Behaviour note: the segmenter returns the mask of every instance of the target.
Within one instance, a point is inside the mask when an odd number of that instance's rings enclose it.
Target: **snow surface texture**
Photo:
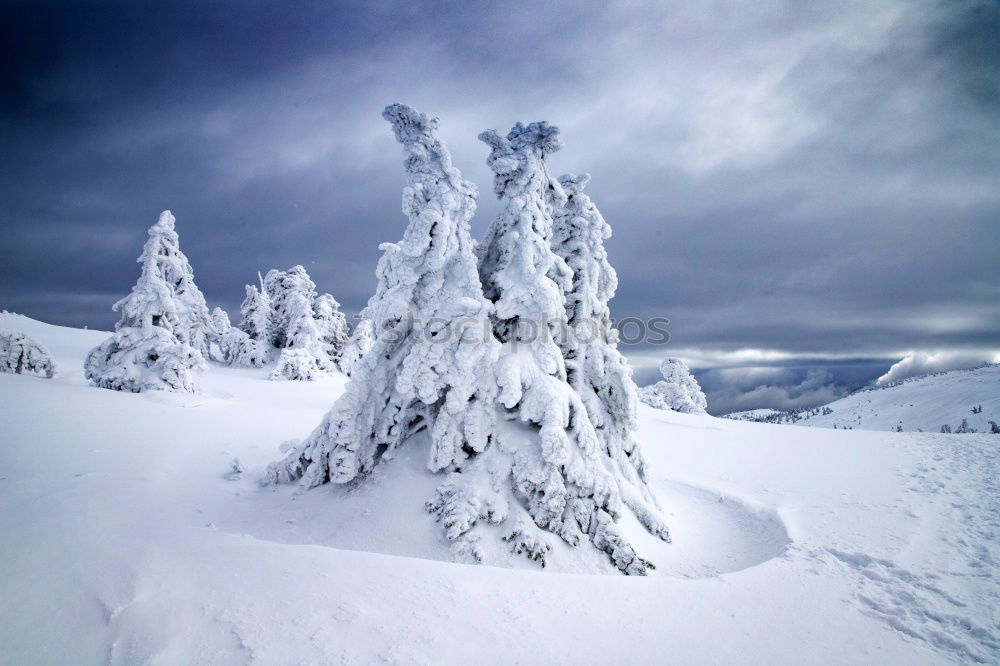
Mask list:
[[[660,370],[664,379],[650,386],[642,387],[639,391],[640,400],[647,405],[659,409],[669,409],[683,413],[702,414],[706,413],[707,399],[696,380],[684,362],[678,358],[666,358],[661,362]]]
[[[616,571],[602,554],[554,541],[550,570],[579,573],[548,576],[512,552],[501,568],[457,566],[431,515],[411,499],[431,494],[441,478],[426,469],[426,446],[404,446],[393,465],[379,465],[364,484],[302,494],[288,486],[259,487],[257,479],[273,456],[274,442],[302,438],[344,386],[338,374],[313,382],[269,382],[268,370],[210,366],[198,395],[157,392],[132,394],[95,390],[76,372],[61,371],[51,381],[0,373],[0,530],[15,537],[0,541],[0,642],[4,661],[12,664],[259,663],[398,663],[402,664],[619,663],[626,654],[631,663],[886,664],[996,663],[1000,658],[999,450],[994,436],[828,430],[739,422],[640,407],[638,436],[648,459],[649,482],[667,508],[674,543],[662,544],[625,513],[621,530],[659,565],[641,580],[612,575]],[[22,331],[46,346],[60,369],[80,367],[86,352],[108,334],[52,326],[3,313],[0,328]]]
[[[955,370],[943,373],[912,378],[884,387],[861,390],[822,407],[797,413],[778,413],[756,410],[731,414],[726,417],[742,420],[766,420],[818,427],[939,432],[944,425],[954,432],[961,430],[963,419],[967,429],[982,433],[991,433],[992,423],[1000,424],[1000,365],[990,365],[969,370]]]
[[[142,266],[140,277],[130,294],[113,305],[113,310],[122,312],[113,335],[91,351],[84,363],[85,375],[96,387],[135,392],[150,390],[195,391],[193,371],[204,367],[204,359],[214,357],[213,346],[219,336],[203,296],[195,283],[190,263],[180,249],[174,216],[168,210],[161,213],[157,222],[148,231],[149,237],[137,262]]]
[[[47,349],[42,345],[26,334],[0,329],[0,372],[19,374],[25,373],[40,375],[50,379],[55,374],[55,366]]]

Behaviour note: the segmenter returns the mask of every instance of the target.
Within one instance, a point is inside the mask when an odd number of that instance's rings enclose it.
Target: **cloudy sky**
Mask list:
[[[360,309],[372,292],[379,242],[400,238],[401,153],[379,111],[398,100],[441,117],[441,130],[460,168],[483,191],[473,231],[480,236],[496,211],[479,131],[543,119],[561,127],[566,148],[551,159],[553,172],[590,172],[589,191],[616,233],[607,245],[621,282],[613,307],[616,318],[668,316],[672,340],[666,347],[629,349],[642,384],[662,355],[680,355],[696,368],[717,413],[743,407],[812,405],[879,376],[910,351],[896,375],[996,358],[1000,343],[1000,6],[992,0],[824,2],[572,3],[186,2],[6,2],[0,8],[0,226],[0,307],[56,323],[111,328],[110,304],[128,292],[138,273],[135,258],[160,209],[174,211],[181,241],[210,304],[234,310],[257,271],[300,263],[351,312]]]

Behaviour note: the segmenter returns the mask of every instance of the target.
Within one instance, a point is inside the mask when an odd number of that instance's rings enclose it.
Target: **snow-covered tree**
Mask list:
[[[684,362],[678,358],[666,358],[661,362],[660,369],[663,379],[655,384],[641,388],[639,394],[641,401],[655,408],[672,410],[685,413],[705,414],[707,406],[707,400],[698,383]]]
[[[374,334],[371,322],[363,318],[358,321],[345,345],[340,360],[340,369],[349,376],[362,357],[369,351],[374,343]]]
[[[204,355],[211,354],[211,348],[218,335],[202,295],[195,284],[190,264],[179,248],[178,236],[174,229],[174,216],[165,210],[148,232],[149,237],[138,260],[142,268],[140,277],[129,295],[114,304],[113,309],[122,313],[113,336],[90,352],[85,362],[85,374],[96,386],[136,392],[151,389],[192,391],[194,387],[191,372],[203,366]]]
[[[341,363],[342,357],[349,338],[346,317],[339,310],[340,305],[332,295],[325,293],[318,296],[313,304],[313,313],[320,336],[320,340],[326,353],[331,361],[343,370]]]
[[[516,550],[543,561],[550,546],[542,530],[552,532],[574,547],[585,539],[609,555],[616,567],[628,574],[645,574],[650,564],[638,556],[617,525],[622,509],[618,478],[622,473],[606,454],[579,394],[568,383],[563,354],[555,338],[568,327],[564,295],[572,290],[572,269],[551,249],[553,212],[565,204],[566,195],[560,183],[550,176],[544,158],[561,147],[557,128],[544,123],[518,124],[504,137],[490,129],[479,136],[492,150],[487,162],[495,174],[495,192],[506,206],[492,224],[480,252],[480,273],[485,295],[495,304],[493,328],[504,347],[497,365],[500,403],[511,417],[531,426],[534,434],[503,437],[500,443],[503,456],[487,467],[493,493],[487,502],[469,502],[470,491],[458,485],[443,492],[434,504],[452,533],[469,532],[478,520],[492,521],[505,497],[498,488],[508,478],[515,500],[505,506],[526,508],[527,516],[516,521],[518,527],[507,534]],[[661,525],[657,535],[668,538]]]
[[[113,305],[113,310],[121,312],[121,318],[116,327],[141,327],[148,323],[168,330],[182,343],[190,345],[206,357],[210,356],[210,347],[215,338],[215,329],[203,295],[195,283],[191,265],[179,247],[179,239],[175,229],[175,218],[168,209],[161,214],[157,222],[148,231],[149,237],[137,262],[142,266],[141,276],[130,294]]]
[[[611,229],[584,190],[590,175],[563,175],[559,180],[567,198],[565,204],[555,210],[551,245],[555,254],[564,260],[572,272],[571,286],[565,297],[567,325],[559,340],[565,362],[568,382],[582,399],[605,453],[613,462],[622,497],[640,520],[653,533],[667,538],[668,532],[659,511],[658,502],[646,483],[645,462],[636,439],[638,390],[632,379],[632,370],[617,348],[617,331],[613,328],[608,303],[617,288],[617,275],[608,260],[603,241],[611,236]]]
[[[270,321],[268,329],[272,346],[279,349],[286,347],[285,335],[290,319],[290,302],[295,294],[302,295],[310,305],[316,298],[316,286],[302,265],[296,265],[286,271],[275,269],[268,271],[263,280],[263,289],[267,296],[267,300],[270,306]]]
[[[435,135],[438,120],[396,103],[383,111],[406,153],[407,186],[403,189],[403,211],[410,220],[400,243],[384,243],[377,269],[378,287],[363,314],[364,321],[377,322],[372,349],[354,367],[345,392],[313,434],[283,460],[269,466],[265,482],[299,481],[309,488],[327,482],[346,483],[372,470],[378,462],[388,460],[409,435],[424,428],[430,431],[431,446],[427,467],[435,471],[461,469],[470,455],[486,450],[494,430],[494,382],[490,372],[499,346],[489,333],[489,304],[482,296],[467,222],[475,211],[477,191],[452,165],[448,151]]]
[[[266,290],[259,290],[255,285],[246,285],[246,294],[240,310],[241,314],[240,329],[244,331],[252,340],[270,343],[271,336],[269,331],[271,314],[271,306]]]
[[[84,363],[84,374],[96,386],[117,391],[184,391],[191,392],[195,390],[193,371],[204,367],[205,362],[198,350],[177,340],[169,331],[158,326],[128,327],[118,329],[112,336],[90,351]]]
[[[26,372],[50,378],[54,375],[55,365],[47,349],[33,338],[21,332],[14,332],[0,329],[0,372],[5,372],[19,374]]]
[[[282,333],[283,345],[276,367],[271,374],[271,379],[281,379],[310,381],[327,374],[334,368],[334,362],[327,353],[307,292],[293,290],[289,292],[283,304],[285,320]]]

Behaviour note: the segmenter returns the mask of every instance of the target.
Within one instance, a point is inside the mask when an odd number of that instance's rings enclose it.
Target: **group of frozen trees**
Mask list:
[[[339,303],[329,294],[317,295],[315,284],[301,264],[284,271],[273,269],[261,280],[261,286],[247,285],[245,298],[241,307],[240,327],[231,331],[226,345],[227,359],[231,364],[244,367],[260,367],[276,357],[277,363],[270,376],[275,379],[312,380],[342,366],[342,357],[349,341],[347,321],[339,309]]]
[[[660,369],[663,379],[650,386],[643,387],[638,393],[641,401],[655,408],[672,410],[684,413],[706,414],[707,400],[698,383],[684,362],[678,358],[665,358],[660,365]]]
[[[310,436],[283,459],[269,466],[266,483],[299,482],[308,487],[356,480],[391,458],[412,433],[428,432],[428,468],[444,477],[426,508],[438,517],[457,557],[479,562],[489,557],[485,539],[490,532],[509,543],[512,551],[544,564],[554,535],[573,547],[588,541],[625,574],[643,574],[652,566],[636,552],[617,524],[627,506],[650,532],[669,541],[657,502],[646,482],[645,463],[635,438],[637,391],[610,324],[608,305],[618,282],[602,245],[611,230],[583,189],[588,176],[551,177],[545,158],[562,147],[558,129],[545,123],[517,124],[505,137],[490,129],[479,136],[491,148],[487,163],[495,174],[494,191],[505,204],[478,249],[469,235],[469,221],[476,209],[477,191],[452,164],[450,154],[436,135],[438,120],[396,103],[383,112],[404,148],[407,183],[403,191],[403,211],[409,221],[401,242],[384,244],[377,270],[379,284],[362,317],[376,325],[370,351],[355,362],[344,394]]]
[[[114,304],[113,309],[122,313],[113,335],[89,353],[85,361],[85,376],[98,387],[135,392],[150,390],[194,391],[194,371],[204,367],[206,359],[241,367],[260,367],[277,358],[271,377],[277,379],[310,380],[327,373],[342,363],[342,355],[348,350],[353,355],[367,344],[364,339],[349,340],[347,323],[336,300],[329,294],[317,295],[315,285],[301,265],[285,271],[271,270],[261,282],[261,289],[248,285],[239,327],[232,326],[225,311],[217,307],[210,313],[204,297],[195,283],[192,267],[180,248],[173,214],[165,210],[148,232],[149,237],[137,262],[142,266],[140,277],[129,295]],[[359,333],[366,336],[367,326]],[[355,345],[347,350],[349,341]]]
[[[0,330],[0,372],[19,374],[27,373],[41,375],[50,379],[55,373],[55,365],[47,349],[31,337],[23,333]]]

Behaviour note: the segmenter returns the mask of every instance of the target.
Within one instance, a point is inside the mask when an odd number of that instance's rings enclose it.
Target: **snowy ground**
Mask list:
[[[814,429],[740,422],[641,408],[641,438],[653,469],[653,483],[672,519],[673,545],[660,544],[629,524],[641,553],[659,566],[650,578],[624,578],[599,560],[566,550],[557,552],[549,572],[515,559],[513,568],[453,564],[434,521],[421,507],[437,481],[424,471],[420,440],[412,441],[398,458],[360,486],[296,493],[294,488],[260,489],[255,480],[265,464],[280,457],[279,443],[306,436],[342,389],[343,379],[311,383],[266,381],[267,371],[212,368],[202,376],[203,395],[123,394],[85,386],[81,358],[106,334],[53,327],[12,315],[0,315],[0,327],[28,332],[51,349],[58,365],[55,380],[0,374],[0,571],[0,662],[16,664],[163,663],[569,663],[996,663],[1000,658],[1000,476],[997,437]],[[230,462],[238,457],[247,471],[233,478]]]

